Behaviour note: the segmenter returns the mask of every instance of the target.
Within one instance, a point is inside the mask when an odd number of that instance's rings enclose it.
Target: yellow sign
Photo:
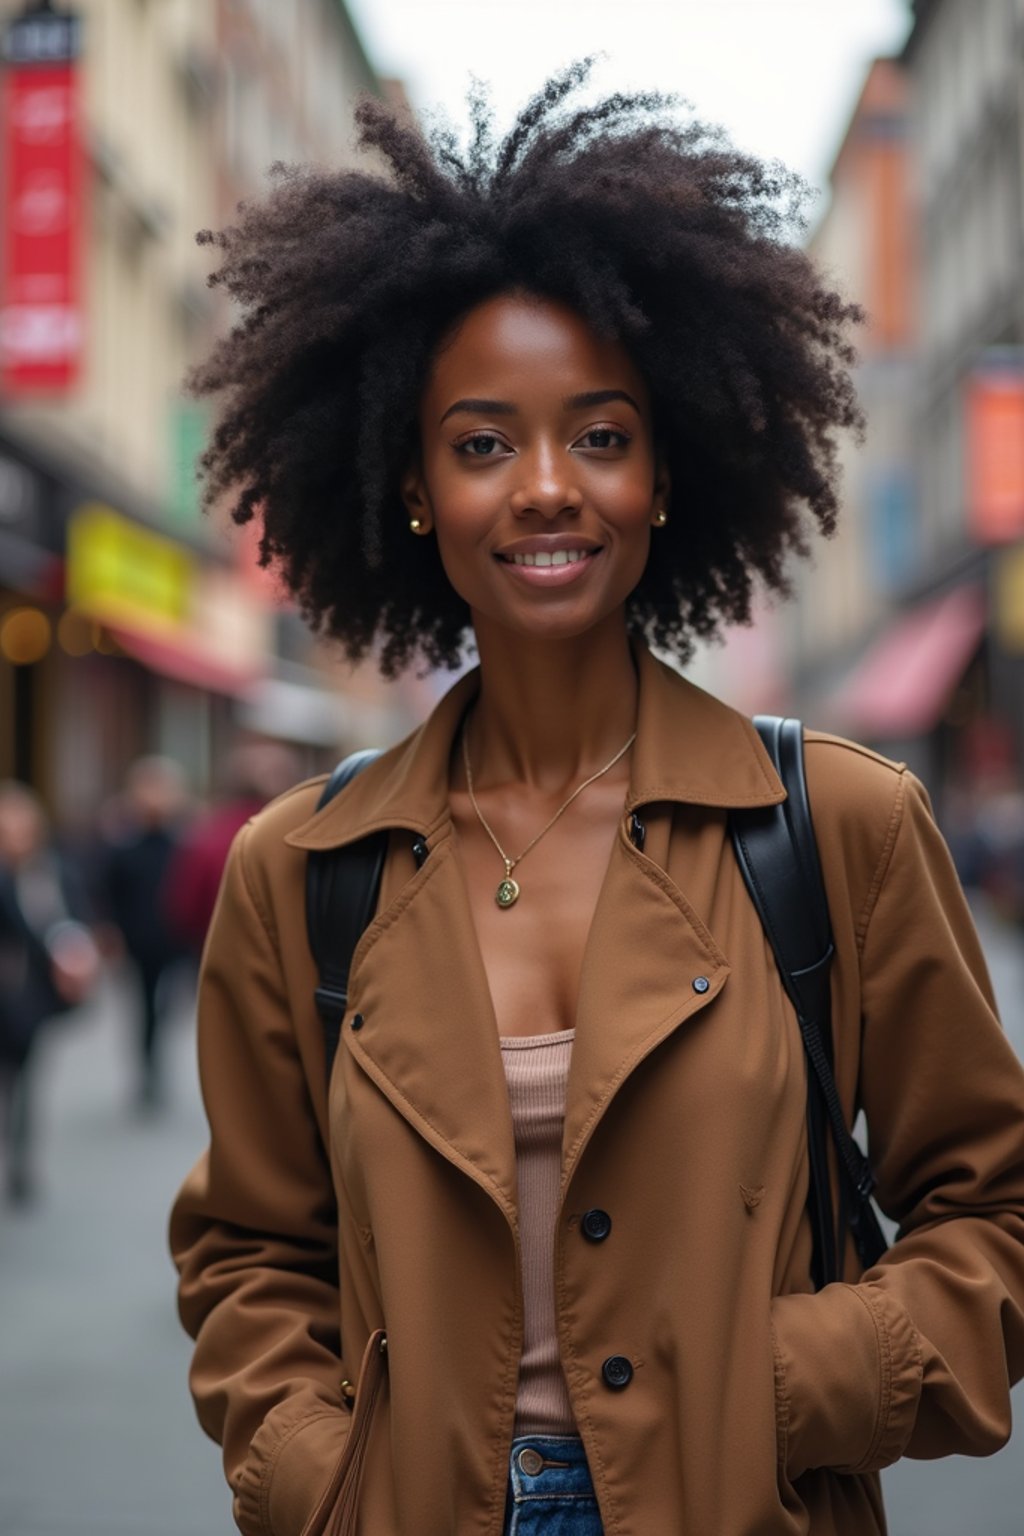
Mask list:
[[[1024,543],[1001,554],[997,565],[995,587],[995,628],[1001,645],[1009,653],[1024,653]]]
[[[94,503],[81,507],[68,522],[67,594],[69,603],[102,623],[115,626],[121,624],[162,632],[186,623],[196,563],[188,550],[126,518],[103,504]]]

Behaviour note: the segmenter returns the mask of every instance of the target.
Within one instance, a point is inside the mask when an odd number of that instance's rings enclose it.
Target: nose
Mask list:
[[[570,454],[549,445],[541,446],[520,458],[522,471],[521,478],[511,497],[511,509],[516,516],[538,515],[552,521],[564,513],[574,515],[579,512],[582,504],[582,495],[572,473],[572,460]]]

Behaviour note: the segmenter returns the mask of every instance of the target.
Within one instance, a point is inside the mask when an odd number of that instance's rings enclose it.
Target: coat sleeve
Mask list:
[[[1000,1027],[980,946],[947,849],[933,821],[926,793],[912,774],[900,773],[884,846],[857,932],[863,1017],[859,1082],[881,1207],[900,1227],[890,1252],[854,1284],[834,1284],[817,1294],[779,1297],[772,1303],[782,1461],[790,1479],[821,1465],[845,1472],[876,1471],[906,1454],[927,1459],[953,1453],[984,1455],[999,1449],[1010,1433],[1010,1385],[1024,1374],[1024,1073]]]
[[[200,1421],[209,1435],[222,1444],[236,1522],[245,1536],[298,1536],[343,1450],[350,1419],[340,1393],[346,1371],[340,1358],[337,1235],[332,1182],[284,987],[275,933],[247,868],[247,826],[232,847],[207,944],[199,988],[200,1075],[210,1128],[210,1148],[180,1190],[171,1215],[170,1244],[180,1274],[179,1307],[184,1326],[196,1340],[190,1382]]]

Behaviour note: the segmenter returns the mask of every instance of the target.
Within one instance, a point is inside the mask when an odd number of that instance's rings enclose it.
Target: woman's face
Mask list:
[[[643,378],[620,343],[599,338],[577,313],[552,301],[509,292],[472,309],[438,351],[420,404],[421,459],[403,478],[403,496],[410,516],[436,535],[447,577],[470,607],[477,633],[488,624],[533,636],[562,640],[582,633],[622,608],[644,571],[654,516],[667,502],[668,481],[655,460],[649,395]]]

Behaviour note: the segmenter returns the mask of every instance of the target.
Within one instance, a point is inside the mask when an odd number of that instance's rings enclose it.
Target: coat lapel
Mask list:
[[[701,846],[673,847],[683,834],[672,830],[672,806],[680,804],[729,809],[778,803],[786,795],[752,723],[655,660],[644,647],[635,651],[640,682],[636,746],[626,808],[643,816],[651,810],[659,830],[641,854],[628,838],[628,816],[620,828],[597,905],[584,956],[563,1145],[563,1187],[568,1184],[595,1124],[630,1071],[674,1030],[712,1003],[728,980],[729,962],[700,916],[668,873],[671,847],[675,867],[687,867],[690,888],[703,890],[720,862],[723,818],[714,818],[714,837]]]
[[[563,1188],[568,1184],[592,1131],[616,1091],[643,1058],[675,1030],[716,998],[730,975],[728,961],[715,940],[662,869],[632,846],[622,825],[614,845],[588,939],[583,963],[563,1141]]]
[[[350,1002],[364,1020],[359,1030],[345,1030],[346,1044],[361,1066],[423,1137],[489,1192],[517,1226],[515,1153],[508,1099],[491,997],[471,915],[466,887],[449,832],[432,851],[426,864],[400,897],[370,926],[354,957]]]

